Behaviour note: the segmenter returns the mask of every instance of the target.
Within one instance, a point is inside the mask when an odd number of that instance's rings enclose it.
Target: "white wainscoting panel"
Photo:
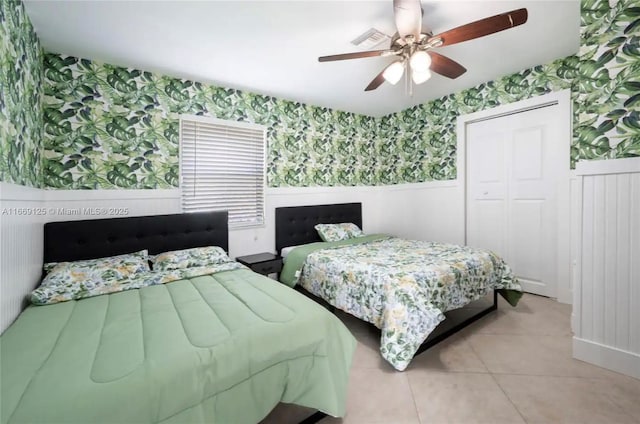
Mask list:
[[[232,257],[275,250],[275,207],[352,202],[363,202],[363,228],[368,233],[387,233],[407,238],[459,244],[464,244],[464,187],[457,181],[446,181],[371,187],[327,187],[271,188],[266,191],[265,225],[260,227],[231,230],[229,235],[230,253]],[[180,190],[40,190],[2,183],[2,208],[11,206],[47,208],[45,215],[26,217],[8,217],[2,220],[2,281],[2,331],[15,318],[22,308],[25,295],[36,286],[40,276],[42,261],[42,227],[44,223],[55,221],[177,213],[181,213]],[[576,281],[580,270],[574,267],[572,281]],[[572,243],[572,249],[579,249],[578,243]]]
[[[463,212],[460,206],[459,184],[455,181],[425,183],[370,187],[317,187],[295,188],[269,188],[266,193],[265,226],[258,228],[230,230],[230,255],[237,256],[265,251],[275,251],[275,208],[280,207],[355,202],[361,202],[363,209],[363,230],[367,233],[387,233],[408,238],[455,243],[463,243],[463,229],[459,224],[463,219]]]
[[[409,184],[385,187],[381,194],[380,204],[381,218],[380,227],[382,231],[405,238],[465,245],[464,224],[465,220],[464,203],[464,186],[455,181],[444,181],[419,184]]]
[[[266,193],[265,225],[261,227],[231,230],[229,240],[231,257],[275,250],[275,207],[352,202],[363,202],[363,228],[368,233],[387,233],[407,238],[459,244],[464,244],[464,187],[457,181],[446,181],[371,187],[331,187],[269,188]],[[39,280],[42,260],[42,227],[45,222],[70,220],[177,213],[181,213],[180,190],[39,190],[2,183],[2,208],[10,206],[47,208],[45,215],[26,217],[8,217],[2,220],[2,331],[17,316],[23,304],[23,299]],[[572,280],[576,281],[580,271],[575,265]],[[578,242],[572,244],[572,249],[578,250]]]
[[[43,190],[4,183],[0,183],[0,213],[5,213],[0,216],[0,288],[1,328],[2,332],[11,324],[26,305],[26,295],[39,284],[42,271],[43,251],[43,227],[46,222],[74,220],[176,213],[180,212],[180,190]]]
[[[120,217],[178,213],[181,213],[180,198],[180,191],[176,189],[159,189],[157,190],[46,190],[44,195],[49,213],[46,222]]]
[[[582,177],[574,175],[570,181],[570,229],[569,227],[570,238],[569,255],[570,259],[568,284],[563,285],[559,285],[558,300],[569,299],[562,303],[573,303],[571,319],[572,329],[575,335],[580,332],[580,303],[573,302],[573,298],[580,298],[581,283],[580,285],[581,273],[580,260],[581,256],[582,224]]]
[[[579,162],[575,173],[582,176],[581,254],[579,276],[579,287],[575,290],[574,305],[574,357],[639,378],[640,378],[640,158],[615,160]]]
[[[459,197],[459,186],[457,181],[446,181],[388,186],[346,187],[304,187],[270,188],[266,190],[265,222],[263,226],[229,230],[229,253],[233,257],[266,251],[275,251],[275,207],[354,202],[363,202],[363,227],[367,233],[387,233],[411,238],[463,244],[464,240],[463,229],[460,224],[464,219]],[[46,218],[46,222],[54,221],[177,213],[181,213],[180,190],[49,190],[44,192],[47,207],[51,212]]]
[[[408,238],[464,244],[464,217],[462,188],[457,181],[445,181],[373,187],[329,187],[269,188],[266,193],[265,226],[231,230],[229,236],[230,257],[275,250],[275,207],[355,202],[363,202],[363,228],[368,233],[388,233]],[[36,286],[41,275],[43,226],[45,222],[177,213],[181,212],[179,189],[165,190],[41,190],[3,184],[2,207],[36,207],[45,208],[43,215],[29,216],[2,217],[2,261],[1,282],[2,332],[11,323],[23,308],[25,296]]]
[[[4,331],[14,320],[26,305],[26,295],[37,286],[42,272],[42,263],[43,241],[42,227],[46,217],[46,207],[43,197],[43,190],[0,182],[0,333]]]

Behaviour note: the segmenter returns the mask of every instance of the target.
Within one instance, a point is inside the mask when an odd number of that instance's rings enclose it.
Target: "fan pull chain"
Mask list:
[[[405,75],[406,83],[406,89],[410,97],[413,97],[413,85],[411,77],[411,68],[410,61],[407,60],[406,71]]]

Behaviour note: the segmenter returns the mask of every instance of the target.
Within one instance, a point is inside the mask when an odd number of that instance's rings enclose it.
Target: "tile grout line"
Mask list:
[[[522,413],[500,384],[497,379],[493,372],[491,372],[489,368],[482,358],[474,348],[468,336],[463,337],[471,350],[478,358],[485,368],[487,369],[488,373],[504,395],[514,408],[525,424],[528,422]],[[499,332],[494,335],[505,335],[504,333],[500,334]]]
[[[556,334],[543,334],[531,332],[525,334],[517,332],[491,332],[479,331],[474,334],[482,336],[484,335],[487,336],[516,336],[527,337],[531,336],[542,337],[572,337],[573,335],[572,333]]]
[[[600,376],[594,376],[572,375],[544,374],[534,374],[511,372],[489,372],[490,373],[499,376],[520,376],[533,377],[556,378],[563,378],[582,379],[604,381],[610,381],[612,377]]]
[[[624,407],[620,404],[618,402],[616,397],[612,396],[611,395],[610,393],[606,393],[605,395],[608,400],[618,407],[619,410],[624,414],[631,418],[632,420],[637,422],[640,423],[640,420],[636,419],[636,417]]]
[[[527,419],[525,417],[501,385],[494,374],[490,372],[491,373],[489,373],[494,381],[508,400],[513,406],[514,408],[521,417],[523,421],[523,422],[528,423]]]
[[[422,419],[419,412],[416,402],[414,391],[409,378],[408,373],[405,373],[405,377],[410,390],[414,407],[415,412],[419,423],[422,424]]]
[[[518,414],[522,419],[524,423],[528,422],[522,413],[517,406],[513,401],[508,395],[498,381],[495,375],[491,372],[486,364],[483,360],[481,356],[477,353],[473,347],[471,341],[465,340],[469,346],[471,350],[478,358],[485,368],[487,369],[488,373],[494,381],[504,395],[511,404]]]
[[[577,361],[585,364],[589,369],[593,368],[600,372],[605,372],[601,375],[575,375],[565,374],[537,373],[515,372],[495,372],[489,371],[487,366],[488,372],[494,375],[507,375],[518,376],[541,377],[571,378],[580,379],[607,380],[617,377],[616,375],[606,375],[609,373],[625,376],[626,375],[582,361],[572,358],[568,358],[572,361]],[[511,337],[515,336],[528,337],[527,335],[499,334],[478,333],[477,336],[506,336]],[[470,345],[475,354],[479,356],[472,347],[470,341],[470,336],[466,335],[464,337],[466,342]],[[566,336],[548,336],[534,335],[537,337],[548,337],[561,338]],[[480,357],[481,362],[486,366]]]
[[[496,376],[510,376],[523,377],[544,378],[567,379],[571,379],[580,380],[585,379],[590,380],[607,381],[607,378],[572,376],[544,375],[518,374],[508,373],[497,373],[495,374],[490,372],[490,374],[507,398],[510,401],[526,423],[529,423],[520,412],[520,411],[496,378]],[[619,403],[616,398],[609,393],[604,393],[604,395],[611,403],[617,407],[620,412],[635,421],[640,422],[636,420],[635,416]]]
[[[640,424],[640,420],[635,417],[632,413],[628,412],[626,408],[623,407],[607,394],[607,398],[616,406],[617,406],[622,413],[627,416],[631,418],[631,420],[635,421]]]
[[[497,373],[488,371],[498,386],[525,422],[527,421],[516,405],[502,386],[497,379],[497,376],[521,376],[537,378],[553,378],[564,379],[587,380],[604,382],[611,381],[611,377],[606,375],[598,376],[569,375],[565,376],[554,374],[539,374],[517,373]],[[636,421],[636,417],[620,404],[618,400],[609,393],[604,396],[614,405],[615,405],[622,414]],[[481,336],[527,336],[530,334],[518,334],[494,332],[487,332],[485,333],[476,333]],[[542,334],[536,336],[541,337],[571,337],[572,333],[567,334]],[[474,349],[470,342],[471,335],[465,335],[465,341],[469,344],[471,348],[485,366],[484,362]]]

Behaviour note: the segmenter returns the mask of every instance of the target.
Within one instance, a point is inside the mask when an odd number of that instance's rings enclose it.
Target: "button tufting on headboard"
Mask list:
[[[351,222],[362,228],[362,207],[361,203],[347,203],[345,204],[321,205],[310,206],[288,207],[276,208],[276,248],[278,253],[285,247],[321,241],[321,240],[314,227],[320,223],[334,223]]]
[[[46,223],[44,227],[44,262],[58,262],[97,258],[135,252],[146,249],[153,255],[165,251],[215,245],[228,250],[228,236],[227,211],[223,212],[212,212],[135,217],[59,222]]]

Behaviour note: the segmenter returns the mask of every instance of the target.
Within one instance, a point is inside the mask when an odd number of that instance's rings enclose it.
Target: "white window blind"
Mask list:
[[[228,210],[229,214],[229,228],[264,224],[265,156],[265,127],[259,125],[197,116],[182,116],[181,121],[181,143],[180,168],[182,207],[184,212]]]

